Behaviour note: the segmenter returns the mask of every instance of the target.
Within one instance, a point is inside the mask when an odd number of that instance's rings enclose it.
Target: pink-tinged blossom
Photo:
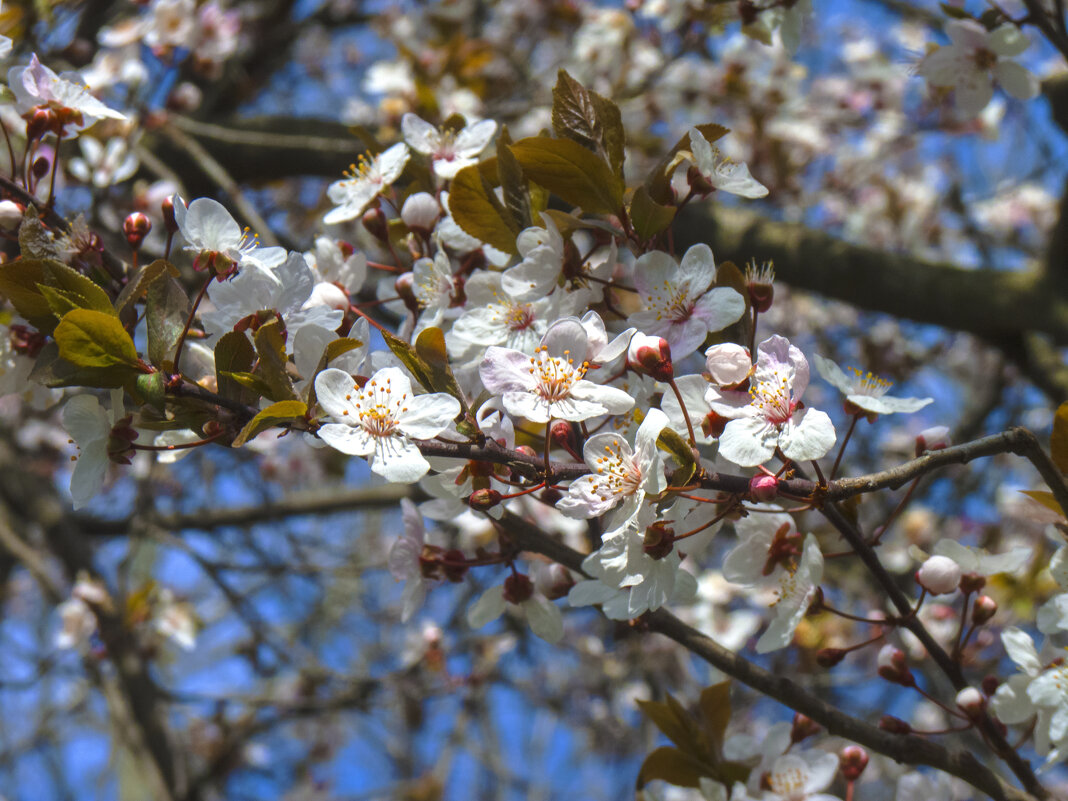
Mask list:
[[[712,287],[717,273],[712,250],[702,243],[691,247],[684,255],[680,263],[663,251],[652,251],[640,257],[634,267],[634,279],[644,310],[631,315],[628,322],[644,333],[663,337],[669,343],[673,357],[678,361],[698,349],[710,332],[718,331],[737,321],[745,311],[745,301],[739,293],[728,287]]]
[[[732,387],[741,383],[748,378],[753,368],[749,349],[734,343],[723,343],[712,346],[706,350],[706,368],[712,383],[718,387]]]
[[[547,295],[555,289],[563,267],[565,252],[565,243],[549,215],[543,215],[544,227],[533,226],[522,231],[517,238],[516,245],[521,259],[520,263],[507,270],[502,276],[502,287],[511,296],[520,301],[536,300]]]
[[[597,384],[584,378],[591,365],[585,359],[589,349],[588,334],[579,321],[564,319],[550,326],[532,357],[520,351],[497,347],[489,347],[479,369],[483,384],[489,392],[501,395],[505,409],[512,415],[525,418],[535,423],[547,423],[551,418],[577,422],[607,414],[621,414],[633,408],[634,399],[622,390]]]
[[[761,789],[756,795],[749,795],[741,784],[735,784],[735,790],[732,794],[732,801],[840,801],[837,797],[821,792],[831,785],[838,770],[839,760],[835,754],[813,749],[797,753],[790,753],[777,757],[769,772],[759,777]]]
[[[402,520],[404,531],[391,547],[388,558],[389,571],[395,580],[403,582],[401,622],[407,622],[423,604],[428,588],[440,582],[440,579],[427,577],[423,568],[422,559],[426,534],[422,516],[412,501],[406,498],[401,500]]]
[[[451,179],[463,168],[477,163],[478,158],[495,134],[498,125],[492,120],[483,120],[469,125],[458,131],[450,129],[439,129],[412,113],[405,113],[400,124],[405,140],[412,150],[431,157],[434,171],[440,178]]]
[[[800,398],[809,382],[809,365],[802,352],[783,337],[773,336],[759,345],[757,362],[748,393],[710,390],[708,399],[713,410],[729,420],[720,438],[719,455],[742,467],[754,467],[764,463],[774,455],[776,448],[781,448],[787,458],[797,461],[818,459],[825,455],[835,443],[836,435],[830,419],[823,411],[802,408]]]
[[[1029,100],[1038,94],[1039,84],[1037,78],[1016,62],[1010,59],[1023,53],[1029,46],[1029,40],[1017,26],[1006,23],[990,32],[977,21],[956,19],[948,22],[945,29],[952,43],[938,48],[924,57],[918,67],[918,73],[926,78],[932,86],[953,88],[956,108],[969,117],[977,115],[990,101],[993,95],[993,81],[997,81],[1010,95],[1022,100]]]
[[[56,112],[63,123],[64,134],[69,135],[87,128],[100,119],[127,120],[126,116],[110,108],[93,96],[77,74],[65,73],[61,76],[41,64],[34,53],[28,66],[11,68],[8,73],[8,85],[14,94],[17,112],[24,114],[37,106],[44,106]]]
[[[335,421],[321,426],[317,435],[327,444],[343,453],[367,457],[372,471],[392,482],[411,483],[422,477],[431,467],[419,450],[416,441],[433,439],[444,431],[460,412],[459,400],[443,393],[414,395],[409,378],[399,368],[387,367],[376,372],[361,390],[350,374],[335,368],[326,369],[317,376],[315,382],[316,396],[321,407]]]
[[[408,146],[404,143],[399,143],[369,159],[363,156],[350,169],[345,178],[330,185],[327,190],[328,197],[337,206],[324,216],[324,224],[335,224],[349,221],[361,215],[372,201],[386,188],[399,178],[409,158]]]
[[[587,519],[603,515],[613,509],[617,509],[604,525],[610,530],[621,527],[636,514],[647,496],[658,496],[667,486],[663,463],[655,442],[668,422],[667,416],[658,409],[652,409],[647,414],[636,434],[634,448],[620,435],[608,433],[595,434],[587,440],[583,450],[584,461],[593,472],[572,482],[568,489],[568,494],[557,503],[557,509],[568,516]]]
[[[843,370],[831,360],[816,354],[815,359],[817,370],[825,380],[845,395],[848,402],[862,411],[873,414],[910,413],[918,411],[933,402],[932,398],[897,398],[886,395],[894,383],[877,377],[869,372],[865,373],[856,368],[848,368],[848,372]]]

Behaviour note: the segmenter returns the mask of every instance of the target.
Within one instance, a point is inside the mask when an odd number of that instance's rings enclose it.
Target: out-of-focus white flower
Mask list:
[[[90,126],[100,119],[127,120],[125,115],[108,107],[92,95],[78,75],[65,73],[61,77],[39,62],[34,53],[28,66],[11,68],[8,73],[8,85],[14,94],[18,113],[23,114],[38,106],[44,106],[56,112],[65,135],[69,136]]]
[[[915,412],[933,402],[933,398],[898,398],[885,395],[893,385],[890,381],[876,377],[871,372],[865,373],[856,368],[849,368],[850,376],[831,360],[816,354],[815,359],[817,370],[825,380],[845,395],[848,402],[859,409],[872,414],[909,413]]]
[[[703,179],[715,189],[750,199],[766,197],[769,189],[752,177],[746,164],[737,162],[725,156],[705,138],[698,128],[692,128],[689,135],[692,161]]]
[[[458,131],[447,129],[439,129],[412,113],[406,113],[402,119],[401,125],[405,140],[412,150],[431,157],[434,171],[440,178],[451,179],[463,168],[477,163],[478,158],[495,134],[498,125],[492,120],[484,120],[469,125]]]

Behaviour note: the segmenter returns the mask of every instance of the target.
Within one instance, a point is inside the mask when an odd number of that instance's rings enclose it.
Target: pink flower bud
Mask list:
[[[750,480],[749,487],[749,494],[752,499],[757,502],[769,502],[774,500],[777,496],[777,489],[778,481],[774,476],[762,475],[757,475]]]
[[[864,771],[869,761],[868,753],[862,747],[855,745],[849,745],[842,749],[840,756],[840,769],[843,776],[847,781],[856,781]]]
[[[550,600],[561,598],[567,595],[576,582],[569,570],[562,565],[555,563],[550,565],[541,565],[535,572],[534,584],[538,592]]]
[[[877,671],[880,677],[888,681],[910,687],[913,681],[912,676],[907,664],[906,657],[903,651],[892,645],[885,645],[880,651],[877,658]]]
[[[800,713],[795,713],[792,722],[791,733],[790,738],[792,743],[798,743],[809,737],[813,736],[819,733],[821,727],[817,723],[807,716]]]
[[[550,438],[553,444],[560,446],[574,454],[577,449],[578,443],[572,424],[566,421],[560,420],[553,423],[550,429]]]
[[[732,343],[723,343],[709,348],[706,352],[706,367],[713,384],[722,387],[730,387],[740,384],[748,378],[752,369],[751,355],[746,347]]]
[[[669,345],[664,338],[656,336],[649,336],[639,332],[634,334],[631,339],[627,354],[628,366],[635,371],[648,375],[657,380],[666,382],[673,379],[674,374]]]
[[[394,283],[394,287],[398,295],[404,303],[406,308],[418,317],[421,310],[418,300],[415,295],[414,290],[414,274],[411,272],[405,272],[398,276]]]
[[[151,230],[152,224],[151,219],[146,215],[140,212],[135,212],[128,215],[123,222],[123,232],[131,248],[135,250],[139,249],[140,245]]]
[[[441,212],[440,204],[434,196],[425,192],[418,192],[408,197],[401,208],[401,218],[407,227],[413,230],[427,233],[431,231]]]
[[[481,511],[486,511],[494,507],[500,503],[501,499],[501,494],[499,491],[489,488],[478,489],[471,493],[468,499],[468,504],[474,509]]]
[[[958,707],[970,717],[975,717],[981,714],[985,707],[985,698],[979,690],[973,687],[966,687],[957,694],[955,701]]]
[[[161,203],[161,209],[165,227],[168,233],[172,235],[178,231],[178,227],[176,221],[174,207],[174,201],[173,197],[167,197]]]
[[[986,595],[977,597],[973,604],[972,615],[973,624],[982,625],[989,621],[997,613],[998,605],[994,599]]]
[[[926,560],[916,573],[916,580],[921,586],[933,595],[948,594],[955,592],[959,588],[962,572],[960,566],[947,556],[932,556]]]
[[[927,451],[932,451],[944,449],[950,445],[949,430],[947,426],[935,426],[924,430],[919,433],[916,438],[916,455],[918,456]]]
[[[0,228],[10,231],[18,227],[21,222],[23,215],[23,208],[18,204],[10,200],[4,200],[0,202]]]
[[[349,299],[347,293],[334,284],[327,282],[320,282],[315,285],[310,296],[303,305],[304,310],[315,307],[324,307],[346,312],[349,307]]]

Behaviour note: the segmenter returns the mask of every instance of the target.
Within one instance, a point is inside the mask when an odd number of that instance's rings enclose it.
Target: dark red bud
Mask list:
[[[498,505],[501,500],[501,493],[496,490],[487,488],[488,489],[479,489],[472,492],[468,499],[468,504],[474,509],[481,511],[486,511]]]
[[[365,228],[370,234],[383,243],[387,243],[389,239],[388,225],[388,221],[384,213],[379,208],[375,207],[365,211],[361,219]]]
[[[504,580],[503,595],[506,601],[513,604],[519,604],[531,598],[534,591],[534,586],[532,581],[526,575],[520,574],[513,574]]]
[[[878,725],[880,729],[896,734],[910,734],[912,731],[911,726],[906,722],[893,716],[888,715],[884,715],[880,720]]]
[[[463,552],[458,549],[450,549],[443,554],[443,571],[447,580],[454,583],[458,583],[462,581],[469,569],[466,563],[466,558]]]
[[[975,593],[980,591],[986,586],[986,578],[975,573],[964,573],[961,577],[959,586],[962,592],[969,593]]]
[[[140,212],[134,212],[127,216],[123,223],[123,232],[132,249],[137,250],[140,246],[145,238],[151,230],[152,224],[151,219],[146,215]]]
[[[161,204],[161,209],[165,227],[169,234],[173,234],[179,231],[176,219],[173,198],[169,197],[163,200]]]
[[[847,653],[844,649],[836,648],[824,648],[817,652],[816,659],[818,665],[825,668],[830,668],[835,666],[841,662],[845,657]]]
[[[644,535],[643,546],[644,552],[653,559],[659,560],[670,554],[673,550],[674,536],[674,530],[664,521],[658,521],[647,528]]]
[[[998,606],[995,600],[989,596],[985,595],[981,595],[973,602],[972,617],[973,622],[977,625],[982,625],[989,621],[997,612]]]
[[[844,778],[848,781],[856,781],[864,771],[869,761],[868,753],[858,745],[849,745],[842,749],[840,756],[840,769]]]
[[[808,717],[800,713],[795,713],[792,723],[791,734],[791,742],[796,743],[800,742],[809,737],[816,735],[820,730],[820,725]]]

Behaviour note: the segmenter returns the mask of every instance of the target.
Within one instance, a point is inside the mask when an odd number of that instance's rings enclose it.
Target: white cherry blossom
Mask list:
[[[127,120],[125,115],[108,107],[92,95],[79,75],[71,73],[57,74],[42,64],[34,53],[28,66],[11,68],[8,73],[8,85],[15,96],[15,105],[19,114],[23,114],[38,106],[45,106],[55,111],[63,123],[64,136],[86,129],[100,119]]]
[[[426,576],[422,568],[421,558],[423,554],[426,533],[422,516],[412,501],[404,497],[401,502],[403,533],[394,543],[389,551],[388,562],[389,570],[394,579],[405,583],[402,595],[402,605],[401,620],[406,623],[423,604],[428,588],[440,581]]]
[[[634,279],[644,310],[631,315],[627,322],[648,335],[662,336],[669,343],[674,361],[678,361],[698,349],[709,333],[721,330],[739,319],[745,311],[745,301],[739,293],[728,287],[711,288],[716,276],[716,269],[712,251],[706,245],[698,244],[688,249],[680,263],[663,251],[652,251],[640,257],[634,265]]]
[[[327,190],[328,197],[337,206],[325,215],[323,221],[327,224],[336,224],[354,219],[362,214],[373,200],[386,188],[399,178],[409,158],[408,146],[404,143],[399,143],[370,158],[360,156],[357,164],[352,165],[344,178],[331,184]]]
[[[564,634],[562,617],[559,608],[546,598],[534,590],[532,582],[526,576],[512,575],[504,584],[490,587],[469,609],[467,615],[468,624],[473,628],[481,628],[508,610],[518,614],[526,620],[534,634],[550,643],[557,643],[562,639]],[[510,589],[518,591],[517,595],[527,595],[522,599],[517,598],[510,600],[506,597]]]
[[[607,414],[622,414],[633,407],[634,399],[622,390],[597,384],[584,378],[590,366],[584,359],[589,349],[588,334],[579,321],[564,319],[550,326],[533,356],[514,350],[497,347],[489,347],[479,369],[484,387],[492,393],[501,395],[505,408],[510,414],[525,418],[535,423],[547,423],[551,418],[577,422]]]
[[[254,263],[264,267],[276,266],[286,259],[285,249],[278,247],[261,248],[255,236],[247,229],[242,229],[222,204],[210,198],[197,198],[187,206],[180,196],[175,195],[173,199],[175,219],[181,234],[188,244],[185,250],[195,253],[197,262],[214,267],[220,275],[228,272],[232,264],[239,267],[246,263]]]
[[[835,797],[822,792],[832,783],[838,770],[838,757],[832,753],[811,749],[797,753],[788,753],[776,758],[769,772],[759,777],[761,789],[756,795],[749,795],[739,783],[735,785],[732,801],[840,801]]]
[[[335,421],[319,427],[318,435],[327,444],[343,453],[368,457],[371,470],[391,482],[412,483],[424,475],[430,468],[414,441],[432,439],[442,433],[460,412],[459,400],[443,393],[414,395],[409,378],[398,368],[386,367],[375,373],[361,390],[348,373],[333,367],[322,371],[315,379],[316,396],[321,407]]]
[[[692,128],[689,134],[692,159],[701,176],[715,189],[747,198],[762,198],[768,194],[768,189],[762,184],[751,176],[748,166],[744,163],[739,163],[723,155],[697,128]]]
[[[400,124],[405,140],[412,150],[431,157],[434,171],[440,178],[451,179],[463,168],[477,163],[478,158],[495,134],[498,125],[492,120],[482,120],[467,126],[458,131],[437,128],[413,113],[405,113]]]
[[[862,411],[874,414],[907,413],[916,412],[933,402],[933,398],[897,398],[886,395],[894,383],[876,376],[869,372],[865,373],[856,368],[848,368],[848,373],[831,360],[816,354],[815,359],[817,370],[825,380],[845,395],[848,402]]]
[[[710,390],[709,401],[712,409],[729,420],[720,438],[719,455],[742,467],[752,467],[762,464],[772,457],[777,447],[781,448],[786,457],[798,461],[818,459],[825,455],[835,443],[836,435],[830,419],[824,412],[814,409],[802,409],[800,399],[809,381],[809,365],[802,352],[785,338],[775,335],[759,345],[757,362],[748,393]]]
[[[549,215],[542,215],[545,227],[535,226],[523,230],[516,239],[516,246],[522,261],[502,274],[502,289],[518,301],[536,300],[550,293],[556,287],[563,265],[565,243]]]
[[[647,496],[658,496],[667,486],[662,459],[657,448],[656,441],[669,419],[660,409],[652,409],[647,414],[637,432],[633,450],[625,439],[614,433],[602,433],[591,436],[584,445],[583,454],[586,464],[593,472],[572,482],[568,489],[568,494],[557,503],[557,509],[569,516],[586,519],[603,515],[612,509],[619,507],[605,522],[606,529],[615,529],[622,526],[635,515]]]
[[[62,409],[62,424],[73,439],[79,451],[71,478],[70,491],[75,510],[85,506],[103,487],[109,461],[108,447],[112,429],[118,419],[123,416],[122,390],[113,390],[111,394],[111,412],[106,411],[95,396],[84,394],[71,398]]]

